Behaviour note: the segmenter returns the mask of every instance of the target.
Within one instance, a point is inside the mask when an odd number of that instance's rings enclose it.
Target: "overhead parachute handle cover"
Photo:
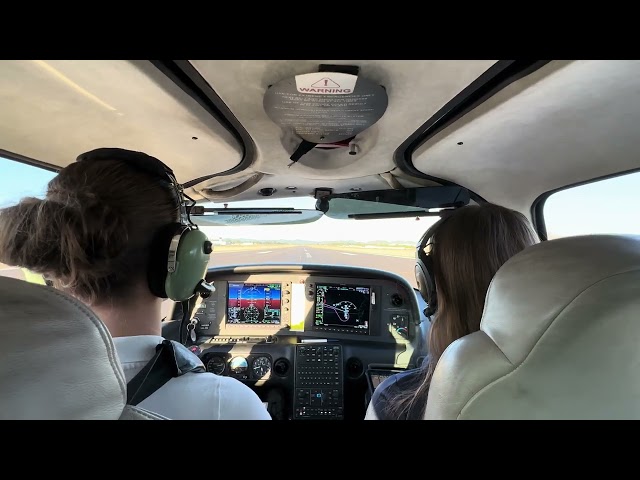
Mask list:
[[[265,94],[263,104],[266,113],[273,122],[286,129],[292,129],[301,140],[296,150],[290,157],[292,165],[318,145],[327,144],[343,144],[373,125],[382,117],[388,107],[388,98],[385,88],[359,75],[359,66],[321,65],[318,72],[303,74],[283,80],[269,87]]]

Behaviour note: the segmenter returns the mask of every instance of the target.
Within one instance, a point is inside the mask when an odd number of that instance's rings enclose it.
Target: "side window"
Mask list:
[[[552,194],[547,199],[544,205],[543,213],[548,239],[577,235],[598,234],[640,234],[640,224],[637,220],[640,216],[640,172],[635,172],[565,189]]]
[[[45,194],[47,185],[50,180],[55,177],[56,173],[42,168],[8,159],[0,156],[0,208],[2,208],[16,204],[24,197],[30,196],[42,198]],[[0,263],[0,276],[6,276],[20,279],[36,283],[44,283],[42,277],[25,269]]]

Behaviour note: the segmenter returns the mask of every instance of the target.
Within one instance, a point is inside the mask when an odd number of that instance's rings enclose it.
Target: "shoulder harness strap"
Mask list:
[[[159,389],[172,378],[178,377],[187,373],[201,373],[207,372],[201,360],[192,352],[180,343],[166,339],[156,347],[156,354],[139,373],[130,380],[127,385],[127,404],[135,406]]]

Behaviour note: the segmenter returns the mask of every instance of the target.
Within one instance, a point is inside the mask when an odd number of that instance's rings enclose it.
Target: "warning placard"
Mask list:
[[[388,104],[388,97],[383,87],[366,78],[348,74],[333,72],[315,72],[285,79],[271,86],[264,95],[264,109],[273,122],[285,128],[293,128],[296,134],[303,139],[316,144],[329,144],[351,138],[373,125],[383,116]]]
[[[295,77],[297,91],[301,93],[321,95],[347,95],[353,93],[358,79],[357,75],[334,72],[316,72],[307,74],[299,75]]]

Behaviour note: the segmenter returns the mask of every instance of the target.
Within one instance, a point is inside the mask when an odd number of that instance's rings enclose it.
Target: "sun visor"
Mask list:
[[[80,153],[101,147],[117,147],[145,152],[162,160],[175,172],[178,181],[185,182],[203,175],[227,171],[237,166],[242,160],[243,148],[236,136],[214,118],[193,98],[172,81],[149,61],[101,60],[11,60],[0,63],[0,149],[60,167],[72,163]]]
[[[282,128],[298,138],[298,145],[290,158],[293,164],[314,148],[353,148],[352,154],[357,154],[350,141],[376,123],[384,114],[388,105],[388,96],[384,87],[359,75],[359,67],[339,65],[341,66],[321,65],[319,72],[303,74],[281,80],[267,89],[263,102],[265,111],[271,120]]]
[[[200,227],[219,226],[265,225],[276,225],[299,224],[310,223],[318,220],[323,216],[323,212],[317,210],[284,208],[280,209],[268,209],[251,208],[247,209],[210,209],[218,211],[205,213],[201,215],[192,215],[191,220]]]
[[[316,195],[317,200],[316,209],[323,211],[329,218],[344,219],[348,218],[363,219],[384,216],[389,217],[396,213],[398,217],[409,216],[438,215],[441,210],[447,209],[460,208],[470,203],[470,195],[467,189],[457,186],[433,186],[427,187],[410,188],[399,190],[382,190]]]

